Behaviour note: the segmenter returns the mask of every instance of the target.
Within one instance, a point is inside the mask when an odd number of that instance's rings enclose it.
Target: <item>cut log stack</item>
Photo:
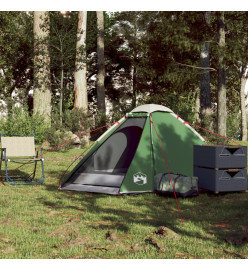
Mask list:
[[[197,176],[199,180],[199,188],[209,190],[217,193],[220,192],[224,192],[247,191],[247,146],[236,146],[228,145],[224,146],[216,145],[202,145],[204,146],[194,145],[194,176]]]

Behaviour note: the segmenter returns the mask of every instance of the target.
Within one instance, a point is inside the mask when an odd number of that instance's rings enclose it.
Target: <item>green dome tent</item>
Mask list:
[[[188,176],[193,176],[193,145],[202,145],[205,141],[195,130],[175,114],[169,108],[159,105],[150,104],[137,107],[120,120],[110,128],[96,141],[94,145],[67,177],[59,189],[112,194],[122,194],[131,193],[150,192],[154,192],[154,176],[160,173],[168,173],[168,167],[170,173],[180,174]]]

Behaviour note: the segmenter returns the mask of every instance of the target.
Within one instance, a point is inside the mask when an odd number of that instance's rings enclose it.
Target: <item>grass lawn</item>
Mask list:
[[[58,191],[59,181],[65,170],[75,157],[81,154],[83,150],[72,149],[67,152],[50,152],[45,155],[45,167],[46,179],[43,185],[25,186],[11,186],[6,183],[0,185],[0,258],[88,258],[178,258],[248,258],[248,193],[230,193],[216,195],[210,192],[205,192],[194,198],[179,199],[179,203],[184,222],[183,226],[180,220],[176,203],[174,198],[149,194],[126,196],[114,196],[79,192],[63,191]],[[161,225],[175,232],[164,236],[155,233]]]

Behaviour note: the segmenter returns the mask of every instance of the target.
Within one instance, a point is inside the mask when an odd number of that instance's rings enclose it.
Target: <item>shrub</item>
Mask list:
[[[56,146],[68,140],[72,139],[73,135],[74,134],[78,136],[87,131],[91,128],[89,116],[79,109],[75,109],[71,110],[66,110],[63,114],[62,123],[58,111],[54,111],[52,114],[52,126],[46,129],[46,139],[52,147]],[[73,147],[74,141],[69,142],[64,144],[54,150],[59,150],[61,149],[65,151]],[[84,137],[80,137],[80,146],[84,146],[86,142]]]
[[[241,114],[238,109],[240,108],[238,108],[233,112],[228,114],[227,121],[227,137],[233,139],[237,140],[241,140]]]
[[[90,115],[85,113],[80,109],[75,108],[71,110],[66,110],[63,115],[63,122],[62,124],[65,129],[74,133],[78,135],[88,130],[92,126],[91,119]]]
[[[40,144],[44,141],[45,137],[45,131],[47,127],[47,125],[42,117],[38,115],[31,116],[26,108],[14,108],[13,110],[6,118],[2,118],[0,121],[0,132],[6,135],[30,135],[33,133],[35,137],[35,143]]]
[[[54,151],[61,151],[59,150],[65,151],[69,150],[71,147],[72,149],[73,141],[67,142],[65,141],[72,139],[71,138],[71,133],[65,132],[66,131],[57,130],[53,127],[49,127],[51,128],[47,128],[46,133],[46,138],[52,148],[59,145],[65,142],[64,144],[54,149]]]

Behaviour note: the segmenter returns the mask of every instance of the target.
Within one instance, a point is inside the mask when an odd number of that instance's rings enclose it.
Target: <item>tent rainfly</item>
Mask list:
[[[60,187],[63,190],[70,190],[111,194],[120,194],[150,192],[154,192],[154,175],[161,173],[168,173],[168,167],[170,173],[180,174],[188,176],[193,176],[193,145],[200,145],[204,144],[204,139],[190,126],[175,114],[169,108],[159,105],[149,104],[137,107],[120,120],[110,128],[98,139],[90,150],[70,173]],[[162,143],[163,151],[161,147],[160,142]]]

